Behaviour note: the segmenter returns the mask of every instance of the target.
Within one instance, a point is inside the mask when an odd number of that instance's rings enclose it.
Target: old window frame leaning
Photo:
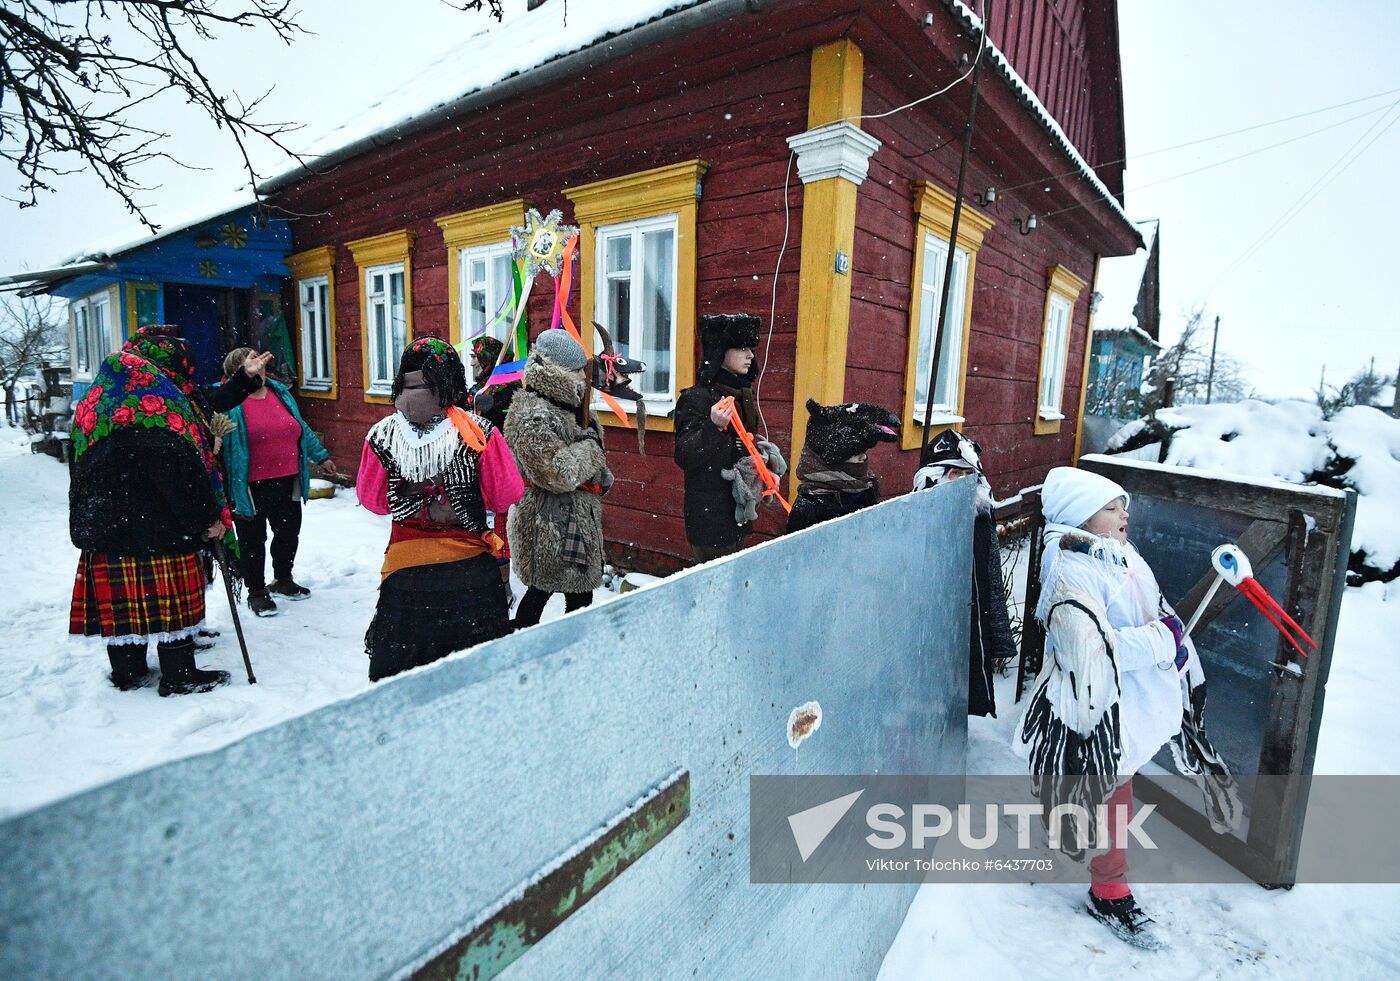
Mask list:
[[[361,348],[365,402],[380,404],[392,404],[391,385],[397,370],[397,361],[390,343],[388,364],[379,365],[379,386],[375,387],[374,360],[372,349],[374,334],[371,316],[371,276],[378,274],[390,276],[400,272],[403,278],[404,328],[404,347],[414,340],[412,289],[412,254],[416,237],[412,231],[400,230],[346,243],[358,267],[361,302]],[[392,307],[387,314],[386,324],[392,330]]]
[[[935,289],[931,298],[925,298],[924,285],[928,252],[933,251],[937,262],[945,263],[952,234],[953,195],[932,182],[920,181],[913,185],[913,202],[916,219],[910,291],[908,345],[905,370],[905,392],[902,416],[901,449],[918,449],[922,443],[923,405],[917,404],[916,393],[920,385],[919,344],[924,322],[925,306],[929,303],[937,304],[943,271],[941,267],[931,279]],[[961,331],[954,356],[956,387],[955,404],[933,407],[930,423],[931,433],[950,428],[960,429],[965,419],[965,396],[977,257],[987,231],[995,224],[993,219],[964,204],[959,221],[956,249],[965,256],[961,288],[962,301],[961,319],[953,324]],[[940,335],[930,340],[930,351],[942,340]],[[950,302],[949,315],[955,314],[954,306]],[[956,289],[949,299],[956,300]]]
[[[674,432],[674,407],[681,391],[695,383],[697,247],[696,236],[701,182],[709,165],[698,159],[572,188],[564,192],[574,206],[574,219],[580,229],[579,267],[580,301],[580,330],[590,330],[595,319],[610,329],[597,312],[606,275],[601,251],[608,234],[624,232],[624,226],[649,224],[674,215],[674,247],[671,354],[671,375],[666,398],[648,397],[647,429]],[[596,415],[604,425],[620,425],[615,415],[600,406]],[[601,344],[595,335],[593,342],[596,351]]]
[[[1057,263],[1047,268],[1047,289],[1042,321],[1041,352],[1037,377],[1036,404],[1033,420],[1034,435],[1046,435],[1058,433],[1064,420],[1064,398],[1067,385],[1069,343],[1074,327],[1074,307],[1087,282]]]
[[[511,249],[511,228],[523,224],[530,202],[524,199],[514,199],[509,201],[443,216],[434,220],[442,231],[447,254],[449,275],[454,277],[448,303],[449,338],[454,345],[462,345],[468,338],[470,285],[467,280],[468,264],[475,258],[487,258],[487,318],[491,316],[496,308],[490,287],[490,260]],[[475,374],[470,357],[463,356],[469,385],[475,382]]]
[[[296,293],[298,344],[298,362],[297,395],[313,398],[338,399],[338,381],[335,304],[335,274],[336,248],[332,244],[289,256],[285,261],[292,276]],[[305,289],[308,285],[313,289],[324,286],[324,307],[321,311],[319,332],[325,336],[324,353],[328,376],[313,375],[309,366],[313,364],[315,352],[309,344]]]

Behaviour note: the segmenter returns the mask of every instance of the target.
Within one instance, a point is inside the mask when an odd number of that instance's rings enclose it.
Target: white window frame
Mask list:
[[[493,261],[503,256],[509,261],[513,250],[512,242],[506,241],[459,248],[458,253],[458,282],[460,337],[469,353],[471,344],[475,339],[477,326],[471,323],[471,298],[473,293],[483,293],[485,315],[488,324],[507,296],[498,294],[496,281],[492,275]],[[485,278],[479,282],[473,282],[470,275],[471,264],[476,261],[484,262]],[[476,384],[476,373],[472,358],[468,356],[463,358],[468,385]],[[497,332],[487,332],[500,341],[505,339],[497,336]],[[507,294],[513,292],[513,285],[506,285]]]
[[[366,341],[369,345],[368,358],[370,380],[367,395],[390,396],[399,361],[408,343],[409,326],[406,264],[401,261],[365,267],[362,287],[365,291],[365,306],[367,318]],[[394,275],[398,275],[402,281],[404,344],[395,350],[393,335],[393,310],[389,300],[391,291],[387,288]],[[379,364],[376,310],[384,308],[385,324],[390,333],[387,340],[388,364]],[[371,288],[375,276],[385,276],[386,291],[377,293]]]
[[[74,334],[74,347],[72,355],[72,378],[77,381],[92,381],[103,359],[116,350],[110,315],[111,307],[109,294],[105,290],[72,302]],[[93,313],[101,311],[102,328],[98,329]]]
[[[308,391],[329,392],[333,389],[332,339],[329,321],[330,277],[323,274],[297,280],[298,310],[301,342],[302,374],[300,388]]]
[[[924,231],[919,335],[916,341],[920,354],[916,354],[913,421],[920,424],[924,423],[925,401],[919,397],[919,387],[927,382],[934,346],[941,343],[943,330],[948,330],[950,346],[939,367],[947,385],[949,400],[931,404],[929,424],[936,426],[962,423],[966,419],[958,413],[962,377],[963,351],[968,279],[971,255],[968,249],[959,247],[955,250],[954,279],[942,328],[936,330],[929,342],[927,360],[921,355],[928,329],[937,315],[949,248],[949,241],[931,232]],[[935,379],[934,394],[938,390]]]
[[[1046,320],[1044,326],[1045,351],[1043,356],[1038,389],[1038,416],[1044,421],[1059,421],[1065,418],[1062,411],[1069,333],[1072,310],[1072,302],[1057,293],[1051,292],[1046,307]]]
[[[641,236],[648,231],[668,230],[672,233],[671,290],[671,314],[668,371],[669,384],[665,392],[644,390],[639,382],[634,386],[645,398],[649,414],[667,415],[673,412],[678,396],[678,347],[677,310],[679,287],[680,241],[679,212],[672,212],[661,215],[597,226],[595,242],[595,276],[594,307],[597,318],[612,336],[618,354],[646,362],[649,370],[656,366],[639,351],[633,353],[633,342],[622,345],[612,324],[605,321],[608,299],[608,281],[618,276],[608,276],[606,250],[609,241],[627,235],[631,235],[632,263],[628,276],[631,283],[630,323],[638,327],[637,336],[644,336],[644,253]],[[600,398],[594,398],[593,409],[610,411]],[[601,338],[594,333],[594,353],[602,351]]]

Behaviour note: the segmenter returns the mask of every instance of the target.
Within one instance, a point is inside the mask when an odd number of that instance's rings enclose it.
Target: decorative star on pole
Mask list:
[[[562,224],[562,213],[556,209],[551,211],[546,218],[533,208],[527,211],[525,225],[512,228],[513,258],[524,262],[526,279],[532,279],[542,270],[548,271],[552,277],[558,278],[562,270],[562,259],[566,246],[578,235],[578,228]]]

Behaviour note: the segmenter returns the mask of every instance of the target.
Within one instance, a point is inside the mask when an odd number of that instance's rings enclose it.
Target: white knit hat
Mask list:
[[[1128,499],[1129,495],[1120,485],[1101,475],[1071,467],[1057,467],[1050,470],[1041,491],[1042,509],[1047,523],[1080,528],[1101,509],[1118,498]]]

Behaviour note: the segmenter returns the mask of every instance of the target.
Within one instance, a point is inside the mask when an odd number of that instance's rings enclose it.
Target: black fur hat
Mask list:
[[[809,414],[806,431],[806,445],[825,463],[833,466],[841,464],[851,457],[871,449],[879,442],[891,442],[897,440],[901,421],[896,415],[880,406],[869,403],[846,403],[825,407],[810,398],[806,403]]]
[[[699,323],[702,357],[697,376],[701,383],[710,383],[722,366],[726,351],[737,348],[756,348],[760,338],[761,325],[758,317],[750,314],[721,314],[701,316]],[[757,364],[756,359],[749,371],[749,377],[753,377]]]

